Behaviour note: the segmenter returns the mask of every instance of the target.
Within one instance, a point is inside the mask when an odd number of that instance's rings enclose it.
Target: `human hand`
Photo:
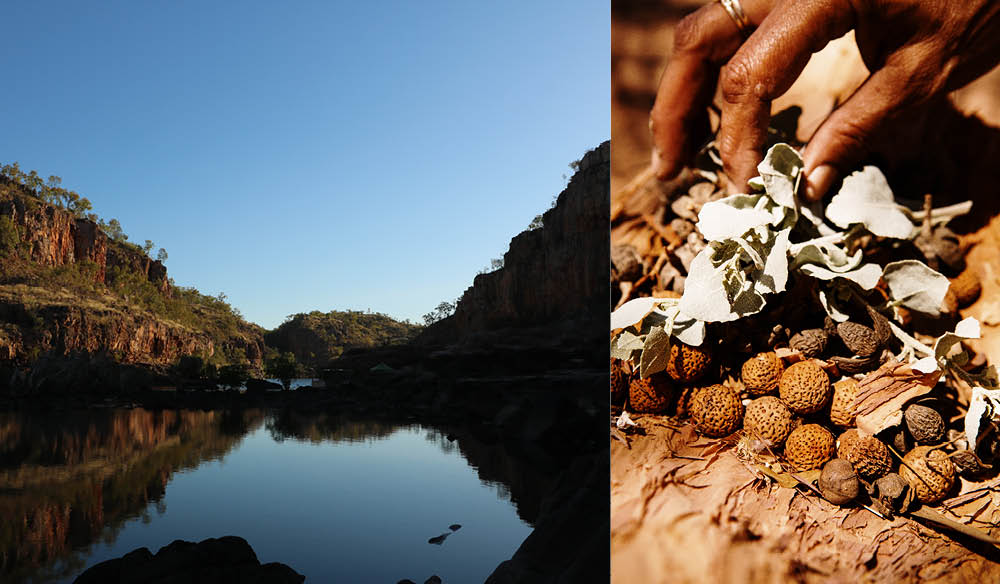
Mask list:
[[[742,6],[753,33],[744,41],[734,21],[718,1],[705,6],[681,21],[675,31],[674,54],[662,76],[650,120],[654,146],[653,168],[662,180],[676,175],[691,158],[707,127],[707,107],[718,83],[722,94],[721,119],[717,142],[726,171],[736,188],[743,188],[761,160],[772,101],[788,90],[814,53],[852,29],[870,75],[848,100],[835,109],[812,135],[804,151],[807,199],[820,199],[843,172],[849,171],[868,153],[877,137],[890,137],[949,93],[988,71],[1000,61],[1000,3],[982,0],[960,3],[947,0],[744,0]]]

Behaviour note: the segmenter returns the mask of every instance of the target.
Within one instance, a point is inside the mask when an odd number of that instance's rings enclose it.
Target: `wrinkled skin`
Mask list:
[[[948,0],[741,0],[752,30],[745,42],[731,18],[717,1],[707,5],[682,20],[676,29],[674,55],[663,74],[650,118],[654,147],[652,166],[660,179],[673,177],[685,166],[708,132],[707,108],[718,85],[722,96],[718,147],[734,189],[742,191],[762,158],[771,102],[789,89],[812,55],[834,39],[854,30],[860,52],[871,75],[846,102],[832,112],[810,139],[804,150],[806,198],[816,200],[881,141],[905,142],[942,101],[947,92],[961,87],[1000,64],[1000,3],[983,0],[956,3]]]

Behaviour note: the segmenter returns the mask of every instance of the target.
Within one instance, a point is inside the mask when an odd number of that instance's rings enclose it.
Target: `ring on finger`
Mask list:
[[[741,35],[744,39],[749,36],[751,27],[739,0],[718,0],[727,13],[736,25]]]

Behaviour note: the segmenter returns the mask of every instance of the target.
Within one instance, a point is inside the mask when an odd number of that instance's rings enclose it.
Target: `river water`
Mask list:
[[[247,539],[262,563],[277,561],[288,564],[310,582],[395,582],[406,577],[420,583],[435,573],[446,582],[482,582],[500,562],[511,556],[532,528],[520,518],[507,486],[478,467],[502,468],[512,466],[506,453],[461,437],[453,441],[435,429],[320,414],[279,413],[251,410],[222,412],[109,409],[67,414],[0,414],[0,582],[70,582],[88,566],[144,546],[154,552],[176,539],[193,541],[233,534]],[[436,545],[427,541],[448,534]]]

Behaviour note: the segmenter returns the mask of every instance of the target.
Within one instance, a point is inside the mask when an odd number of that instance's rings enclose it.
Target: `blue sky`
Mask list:
[[[315,310],[371,310],[418,322],[441,301],[458,298],[479,271],[505,252],[509,241],[564,188],[569,163],[610,136],[610,9],[607,0],[541,2],[151,2],[19,2],[6,6],[4,34],[0,36],[6,83],[1,95],[0,163],[19,161],[22,169],[62,176],[63,186],[89,198],[103,219],[118,218],[132,241],[150,240],[170,253],[166,266],[176,282],[214,295],[223,291],[248,319],[271,329],[290,314]]]

